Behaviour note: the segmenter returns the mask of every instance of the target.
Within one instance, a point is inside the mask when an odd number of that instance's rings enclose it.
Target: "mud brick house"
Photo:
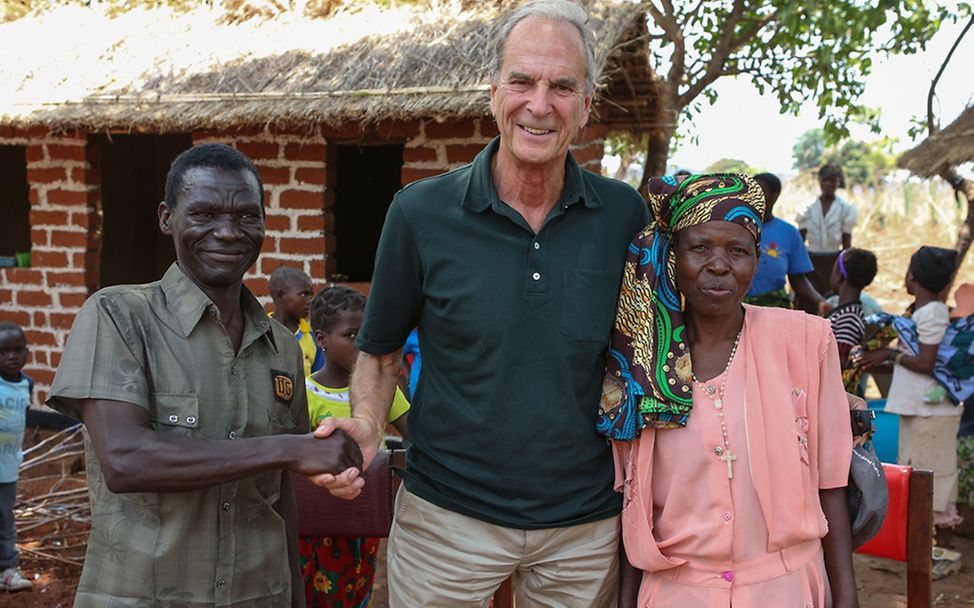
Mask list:
[[[76,311],[91,293],[103,286],[155,280],[174,259],[172,244],[158,233],[156,213],[169,163],[182,150],[199,142],[227,142],[256,160],[266,187],[266,239],[262,256],[247,275],[249,289],[266,300],[266,278],[282,263],[302,268],[317,282],[368,283],[381,224],[392,196],[404,184],[466,164],[497,132],[488,108],[487,64],[495,21],[504,3],[446,3],[438,9],[360,7],[319,18],[288,13],[244,18],[213,7],[180,13],[168,9],[138,10],[111,16],[94,7],[67,6],[0,25],[0,200],[0,262],[29,251],[30,267],[0,268],[0,317],[26,327],[32,352],[27,370],[37,381],[40,404],[51,381]],[[657,82],[647,60],[645,16],[636,2],[600,0],[586,4],[597,32],[598,95],[590,125],[572,147],[577,160],[599,171],[605,137],[615,132],[643,133],[659,125]]]

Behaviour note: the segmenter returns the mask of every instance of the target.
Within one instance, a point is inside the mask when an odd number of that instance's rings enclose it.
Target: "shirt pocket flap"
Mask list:
[[[152,418],[157,425],[195,429],[199,428],[199,406],[197,394],[167,393],[158,392],[153,394],[154,406]]]

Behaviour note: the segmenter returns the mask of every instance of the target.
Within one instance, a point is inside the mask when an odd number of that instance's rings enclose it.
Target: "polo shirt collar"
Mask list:
[[[481,212],[489,208],[498,208],[502,204],[497,193],[491,173],[491,159],[500,146],[500,136],[493,139],[474,159],[466,192],[461,206],[476,212]],[[589,208],[597,208],[602,206],[602,202],[597,192],[589,187],[583,177],[581,169],[569,151],[565,163],[565,184],[557,204],[566,208],[578,202]]]
[[[187,337],[200,322],[205,314],[211,314],[217,319],[220,313],[216,306],[209,298],[179,267],[178,263],[174,261],[160,281],[167,308],[176,320],[182,332],[183,338]],[[272,348],[277,351],[270,320],[257,300],[246,287],[242,285],[241,294],[241,309],[245,319],[243,340],[240,348],[260,337],[264,337]]]

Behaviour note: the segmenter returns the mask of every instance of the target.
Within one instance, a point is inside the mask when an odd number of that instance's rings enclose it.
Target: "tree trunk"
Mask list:
[[[645,161],[639,191],[645,198],[646,188],[651,177],[665,175],[669,153],[676,130],[680,110],[677,106],[677,99],[676,88],[666,81],[661,81],[660,84],[658,116],[662,119],[663,126],[654,129],[648,134]]]
[[[964,198],[967,204],[967,213],[965,221],[960,227],[955,247],[957,251],[957,271],[959,271],[974,239],[974,182],[958,175],[954,167],[947,167],[939,173],[954,189],[956,193]]]
[[[654,129],[647,138],[646,158],[639,190],[644,193],[649,181],[652,177],[665,175],[669,151],[675,130],[671,128]]]

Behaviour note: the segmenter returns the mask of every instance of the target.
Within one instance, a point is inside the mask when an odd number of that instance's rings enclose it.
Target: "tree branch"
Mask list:
[[[678,95],[677,100],[678,107],[682,108],[690,103],[705,89],[721,76],[728,58],[737,48],[732,46],[734,39],[733,34],[737,24],[743,16],[744,6],[744,0],[735,0],[732,10],[728,16],[722,32],[714,48],[712,57],[701,77],[690,84],[686,91]]]
[[[675,19],[671,11],[665,15],[651,0],[647,5],[647,10],[654,21],[670,39],[674,46],[671,58],[671,65],[667,75],[666,80],[673,83],[679,83],[684,74],[686,57],[685,42],[682,31]],[[663,6],[668,6],[672,9],[670,2],[666,1]]]
[[[971,19],[960,33],[945,58],[932,82],[928,93],[927,104],[927,118],[928,134],[932,136],[939,128],[935,123],[933,112],[933,100],[935,96],[935,89],[942,75],[950,61],[956,49],[968,31],[974,24],[974,15]]]

